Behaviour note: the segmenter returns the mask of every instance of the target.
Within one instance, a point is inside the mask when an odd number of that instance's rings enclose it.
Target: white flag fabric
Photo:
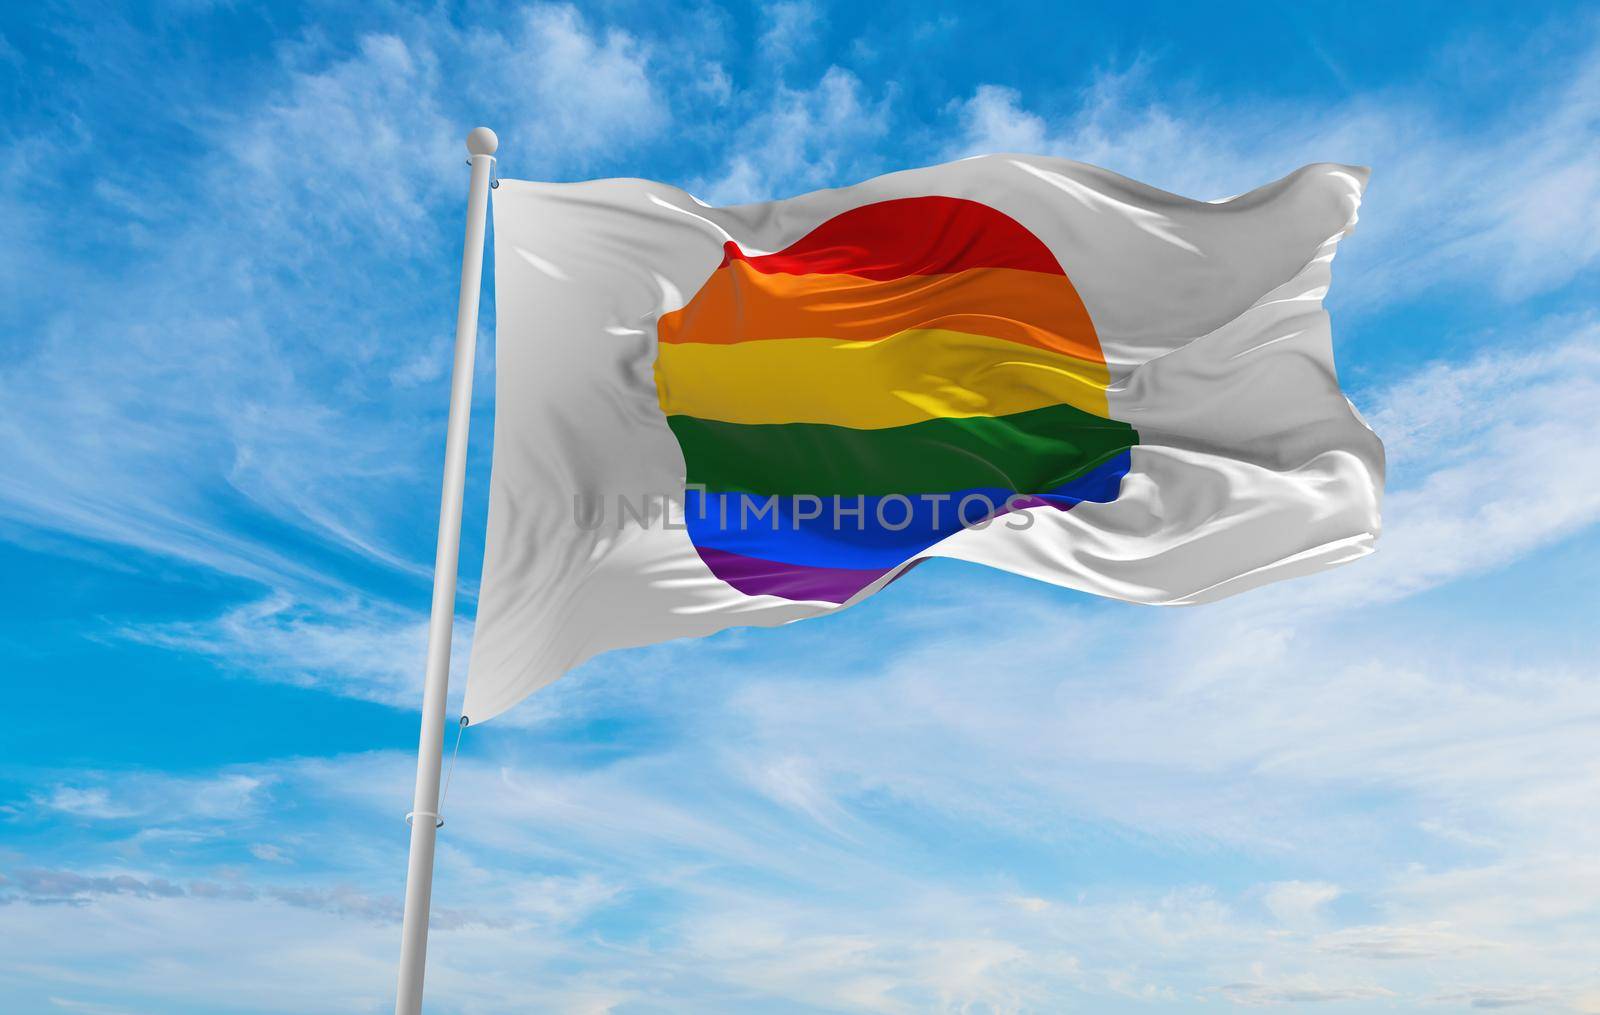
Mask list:
[[[634,179],[551,185],[503,180],[494,195],[497,337],[496,417],[486,552],[464,712],[477,724],[598,653],[746,625],[772,625],[831,612],[863,599],[929,556],[964,559],[1103,596],[1149,604],[1198,604],[1370,553],[1378,534],[1384,451],[1338,388],[1323,300],[1336,244],[1354,225],[1366,170],[1318,163],[1242,196],[1211,203],[1179,198],[1079,162],[989,155],[770,203],[713,209],[674,187]]]

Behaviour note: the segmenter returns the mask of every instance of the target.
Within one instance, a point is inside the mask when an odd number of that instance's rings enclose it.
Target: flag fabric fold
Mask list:
[[[1323,299],[1337,242],[1355,223],[1366,170],[1320,163],[1227,202],[1189,201],[1076,162],[990,155],[771,203],[711,209],[678,189],[637,179],[542,185],[503,179],[495,195],[496,423],[485,561],[464,714],[481,723],[596,653],[746,625],[772,625],[834,611],[869,596],[927,556],[965,559],[1115,599],[1154,604],[1196,604],[1370,553],[1379,528],[1383,448],[1339,390]]]

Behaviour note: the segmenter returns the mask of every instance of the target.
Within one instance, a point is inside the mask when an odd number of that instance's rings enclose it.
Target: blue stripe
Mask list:
[[[890,568],[899,565],[964,527],[961,515],[970,525],[1003,510],[1015,492],[996,488],[978,488],[951,493],[852,497],[764,497],[743,493],[704,493],[687,490],[685,508],[689,537],[698,546],[771,561],[818,567],[855,569]],[[1131,455],[1127,449],[1060,487],[1031,497],[1064,510],[1083,501],[1108,503],[1118,496],[1122,479],[1131,468]],[[999,517],[990,524],[1005,525],[1007,520]]]

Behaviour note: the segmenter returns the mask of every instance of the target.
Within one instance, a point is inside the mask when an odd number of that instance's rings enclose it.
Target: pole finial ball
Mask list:
[[[486,127],[476,127],[466,137],[466,145],[470,154],[474,156],[481,155],[492,155],[496,152],[498,145],[498,138],[494,131]]]

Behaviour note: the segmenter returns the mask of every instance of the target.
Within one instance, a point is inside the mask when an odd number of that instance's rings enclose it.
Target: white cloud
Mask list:
[[[1328,985],[1312,977],[1299,977],[1276,982],[1236,982],[1217,987],[1215,991],[1233,1003],[1251,1006],[1303,1005],[1320,1003],[1353,1002],[1379,1003],[1395,998],[1394,992],[1375,986],[1358,984],[1340,985]]]
[[[766,25],[760,36],[759,44],[764,56],[780,67],[795,58],[799,51],[811,43],[822,15],[810,0],[781,0],[765,7],[763,14]]]
[[[173,824],[235,820],[257,813],[270,789],[271,777],[234,772],[198,777],[183,777],[149,773],[120,776],[99,772],[81,773],[74,781],[60,784],[33,796],[33,805],[73,817],[97,821],[127,822],[135,819],[152,824]]]
[[[1061,145],[1049,136],[1044,118],[1020,107],[1021,95],[1014,89],[987,84],[978,86],[972,97],[957,106],[964,136],[961,143],[965,154],[1011,153],[1028,154],[1058,154]]]
[[[711,203],[732,204],[782,197],[835,182],[841,176],[860,176],[870,172],[860,158],[869,152],[872,143],[888,131],[889,99],[870,100],[857,76],[839,67],[829,67],[814,87],[805,90],[778,85],[765,105],[753,116],[732,130],[734,154],[718,176],[691,185],[690,190]]]
[[[1070,610],[1018,589],[1009,601],[988,588],[951,590],[953,608],[871,620],[880,640],[921,643],[848,680],[819,681],[807,674],[848,666],[837,634],[813,626],[792,667],[764,652],[739,665],[643,684],[600,670],[572,688],[542,728],[553,735],[616,715],[683,715],[685,725],[664,741],[647,735],[617,759],[577,764],[558,736],[469,739],[447,806],[429,987],[435,997],[489,1013],[528,1005],[584,1011],[659,996],[713,1008],[728,995],[803,1011],[1036,1011],[1067,1001],[1093,1010],[1201,1004],[1419,1005],[1436,998],[1529,998],[1580,976],[1600,871],[1579,845],[1600,838],[1600,824],[1569,804],[1594,792],[1581,759],[1596,735],[1593,682],[1557,673],[1502,675],[1433,654],[1434,672],[1406,671],[1384,635],[1353,636],[1316,611],[1298,621],[1289,646],[1306,664],[1287,670],[1270,657],[1198,683],[1177,659],[1199,660],[1232,634],[1189,623],[1198,612]],[[272,971],[299,960],[333,989],[304,1010],[340,1010],[341,998],[381,997],[389,984],[411,758],[399,753],[271,765],[274,799],[297,802],[296,844],[262,838],[267,815],[244,809],[228,822],[227,838],[335,861],[317,872],[264,857],[235,882],[183,873],[150,851],[151,868],[78,871],[101,891],[78,890],[71,915],[0,914],[0,934],[25,918],[37,931],[10,961],[46,971],[38,982],[61,995],[69,978],[43,961],[67,939],[104,940],[103,927],[131,920],[159,930],[169,968],[225,970],[245,1003],[271,989]],[[1232,893],[1201,885],[1164,891],[1104,884],[1091,871],[1043,881],[1009,850],[1018,842],[1072,868],[1115,853],[1076,855],[1081,828],[1189,869],[1214,856],[1270,859],[1292,878]],[[215,954],[209,940],[225,922],[242,921],[304,948]],[[125,1002],[191,997],[208,980],[198,974],[119,984]],[[1482,844],[1417,851],[1424,824],[1476,828]],[[985,842],[980,869],[953,869],[940,859],[944,840]],[[975,591],[992,606],[982,639],[951,621]],[[599,946],[594,921],[633,928],[649,942]],[[144,954],[135,940],[89,954],[98,969]],[[992,637],[1015,647],[1005,672],[981,664]],[[113,801],[135,796],[115,783],[78,779]],[[262,779],[265,766],[219,772],[218,779]],[[1096,664],[1109,650],[1121,667],[1112,680]],[[1575,1006],[1575,991],[1561,990],[1544,1003]],[[132,877],[126,889],[92,879]]]
[[[359,491],[414,478],[386,425],[349,407],[349,398],[309,380],[361,374],[374,344],[369,336],[330,356],[330,336],[364,331],[386,317],[383,307],[359,306],[334,314],[324,289],[357,277],[347,255],[370,242],[400,258],[435,240],[428,209],[447,177],[442,118],[428,95],[435,71],[433,60],[395,36],[365,36],[356,54],[313,71],[290,70],[284,93],[213,124],[214,158],[195,153],[187,215],[168,218],[139,263],[80,284],[80,298],[54,306],[30,356],[0,378],[0,426],[12,464],[0,482],[0,511],[25,523],[122,544],[272,584],[336,586],[312,555],[286,550],[287,540],[245,536],[240,520],[274,516],[328,542],[393,565],[414,567],[387,542]]]
[[[453,312],[453,271],[464,182],[460,80],[482,89],[473,119],[499,111],[528,171],[570,169],[613,147],[651,137],[671,119],[650,75],[648,49],[621,31],[592,28],[569,6],[532,6],[519,11],[503,34],[478,29],[464,36],[441,16],[397,19],[390,32],[363,34],[344,52],[317,35],[282,49],[265,88],[184,128],[196,132],[181,200],[168,197],[172,170],[109,166],[93,185],[100,202],[81,213],[80,231],[141,223],[140,256],[127,267],[68,262],[50,220],[18,216],[32,230],[7,250],[28,250],[71,281],[76,297],[27,322],[27,351],[0,376],[0,432],[9,462],[0,480],[0,517],[195,563],[307,597],[341,592],[350,557],[421,577],[430,554],[410,521],[434,510],[443,416],[439,390],[416,382],[442,375]],[[22,207],[31,173],[19,164],[32,142],[7,150],[4,205]],[[495,75],[464,75],[461,63],[477,56]],[[302,536],[273,532],[286,523]],[[441,284],[418,285],[419,272]]]
[[[264,862],[277,863],[293,863],[292,859],[288,856],[282,847],[268,843],[256,843],[250,847],[249,851],[253,857]]]
[[[82,1015],[133,1015],[133,1009],[126,1008],[118,1005],[111,1005],[52,996],[47,999],[52,1006],[65,1011],[82,1013]]]
[[[5,246],[57,264],[75,299],[50,301],[47,317],[28,321],[27,351],[0,373],[0,434],[8,464],[0,473],[0,518],[11,526],[106,542],[116,566],[127,566],[129,549],[257,582],[261,599],[215,618],[124,632],[147,642],[214,655],[246,671],[413,708],[421,658],[418,615],[352,587],[388,570],[421,590],[433,544],[423,521],[435,513],[443,416],[439,379],[447,363],[462,186],[461,80],[482,89],[480,109],[516,112],[517,119],[491,117],[527,148],[523,166],[569,169],[613,148],[653,136],[671,119],[651,75],[648,48],[621,31],[591,26],[570,6],[532,6],[519,11],[502,31],[461,32],[440,15],[401,19],[339,51],[318,35],[281,48],[262,89],[185,126],[195,134],[181,201],[169,196],[170,161],[157,172],[110,164],[92,186],[108,223],[138,223],[140,256],[127,266],[70,263],[54,252],[55,223],[30,214],[12,220],[39,234]],[[29,144],[7,150],[3,205],[20,207],[37,173],[20,165]],[[478,57],[494,75],[463,75],[461,61]]]
[[[410,709],[420,703],[427,634],[427,617],[380,603],[360,600],[320,601],[311,605],[281,593],[228,610],[216,618],[123,628],[119,633],[130,640],[222,660],[232,669],[247,672],[254,676]],[[457,620],[452,638],[452,670],[458,675],[464,673],[471,623]],[[462,685],[458,679],[451,702],[459,701]]]
[[[1263,895],[1263,904],[1279,922],[1294,927],[1314,926],[1321,918],[1321,910],[1341,894],[1338,886],[1321,882],[1287,881],[1267,885]]]
[[[73,786],[58,786],[47,795],[35,798],[35,804],[66,814],[97,819],[113,819],[131,817],[139,812],[113,802],[107,789],[100,787],[81,788]]]
[[[301,266],[321,260],[319,249],[375,235],[382,242],[416,250],[437,236],[428,219],[428,204],[441,198],[452,179],[453,133],[434,95],[440,84],[438,61],[430,48],[388,33],[362,36],[353,55],[324,66],[294,70],[285,93],[237,116],[214,137],[228,159],[208,174],[206,199],[249,221],[251,245],[271,259]]]
[[[1474,1010],[1496,1010],[1538,1006],[1533,1010],[1567,1010],[1588,1013],[1600,1011],[1600,995],[1591,994],[1586,998],[1576,998],[1552,988],[1502,988],[1484,987],[1436,997],[1431,1000],[1441,1004],[1464,1005]]]
[[[144,899],[177,897],[184,893],[180,886],[164,878],[156,877],[143,879],[127,874],[108,874],[88,876],[71,871],[34,868],[23,868],[12,872],[5,883],[10,892],[4,899],[8,902],[20,897],[39,904],[84,903],[92,897],[125,895]]]
[[[666,101],[655,82],[649,47],[619,28],[596,32],[571,5],[536,5],[522,9],[513,20],[515,30],[509,33],[475,30],[467,36],[474,66],[490,69],[480,100],[483,106],[497,110],[506,157],[513,157],[524,174],[539,164],[561,172],[584,168],[598,154],[608,155],[666,130],[672,120]]]
[[[1356,926],[1323,935],[1317,939],[1317,947],[1327,951],[1383,960],[1433,959],[1460,955],[1493,946],[1486,942],[1467,937],[1453,930],[1450,924],[1442,921],[1422,926]]]

